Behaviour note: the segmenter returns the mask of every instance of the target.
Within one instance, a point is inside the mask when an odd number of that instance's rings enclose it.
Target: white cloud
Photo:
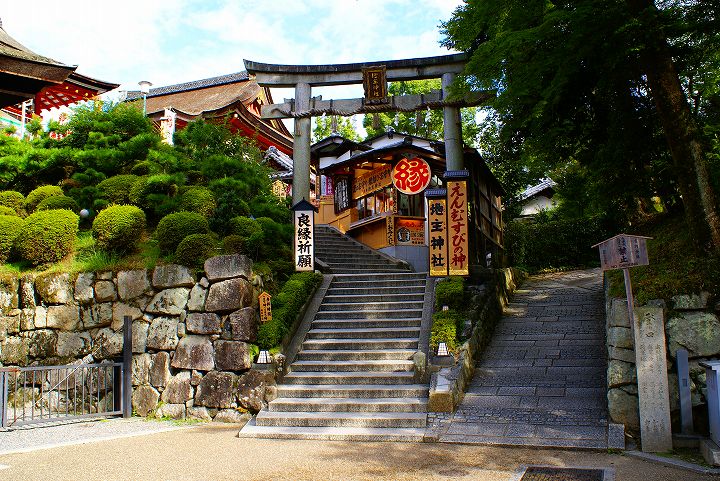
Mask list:
[[[69,64],[77,64],[79,73],[123,84],[121,88],[135,89],[139,80],[150,80],[156,87],[244,70],[242,60],[246,58],[262,62],[300,64],[353,62],[425,56],[447,53],[439,44],[438,26],[441,20],[446,20],[461,2],[452,0],[238,0],[126,0],[122,2],[110,2],[106,0],[32,0],[23,2],[7,2],[0,14],[6,31],[19,41],[38,53]]]

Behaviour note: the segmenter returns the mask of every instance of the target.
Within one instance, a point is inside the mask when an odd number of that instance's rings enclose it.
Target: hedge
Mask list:
[[[550,268],[563,268],[593,266],[598,264],[598,253],[591,246],[609,237],[610,233],[607,222],[599,216],[568,220],[544,221],[536,222],[514,221],[507,224],[505,236],[506,254],[511,265],[533,271]]]
[[[283,286],[278,294],[272,298],[272,320],[262,324],[259,328],[258,335],[258,345],[263,349],[271,349],[281,344],[283,338],[287,333],[299,314],[302,307],[321,283],[323,278],[321,274],[310,272],[294,273]]]
[[[433,322],[430,339],[430,350],[435,353],[440,342],[445,342],[449,351],[455,353],[460,345],[458,333],[462,333],[465,317],[461,312],[450,310],[436,312],[433,316]]]
[[[446,279],[436,285],[435,294],[435,309],[440,310],[443,306],[447,306],[451,309],[458,310],[462,310],[464,307],[464,279],[458,276],[454,276]]]
[[[135,249],[144,232],[146,225],[146,216],[139,207],[127,205],[114,205],[100,211],[92,223],[92,232],[98,246],[102,251],[129,252]]]
[[[14,242],[20,233],[24,222],[21,218],[14,214],[12,215],[0,215],[0,263],[6,262],[10,256]]]
[[[216,254],[215,247],[216,242],[212,234],[191,234],[183,239],[178,246],[175,252],[176,263],[191,267],[199,267],[209,258]]]
[[[63,196],[56,196],[48,197],[41,201],[36,207],[36,211],[52,210],[56,210],[60,209],[69,210],[76,213],[80,212],[80,207],[74,199],[70,197],[62,195]]]
[[[15,240],[14,248],[22,258],[36,265],[59,261],[71,252],[74,248],[77,236],[79,217],[71,211],[65,210],[47,210],[34,213],[24,219],[20,234]]]
[[[20,214],[24,207],[25,201],[25,197],[19,192],[8,190],[10,191],[0,191],[0,206],[4,206],[13,209],[16,213]]]
[[[64,192],[60,187],[52,185],[44,185],[35,189],[29,193],[25,200],[25,207],[28,213],[34,212],[38,204],[46,198],[54,196],[63,196]]]
[[[165,253],[171,253],[175,251],[182,240],[189,235],[194,234],[204,234],[209,233],[209,225],[207,219],[201,215],[196,213],[184,211],[170,214],[162,218],[158,224],[155,234],[160,248]]]

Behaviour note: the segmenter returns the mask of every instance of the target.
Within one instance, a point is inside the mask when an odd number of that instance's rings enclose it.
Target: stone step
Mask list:
[[[340,274],[362,274],[369,273],[367,274],[378,273],[395,273],[410,272],[405,269],[401,267],[396,267],[388,265],[387,267],[383,267],[373,266],[366,268],[354,268],[342,266],[329,267],[333,273]]]
[[[283,384],[320,385],[397,385],[412,384],[414,381],[414,372],[384,372],[339,371],[335,372],[292,372],[283,377]]]
[[[239,433],[238,437],[269,439],[295,439],[370,442],[423,442],[425,435],[425,428],[357,428],[349,427],[337,428],[315,427],[282,427],[256,426],[254,419],[245,425]]]
[[[407,327],[419,327],[421,324],[421,319],[406,318],[404,319],[372,319],[368,320],[348,319],[335,319],[313,320],[311,326],[313,329],[356,328],[391,328],[396,327],[400,328]]]
[[[427,273],[421,272],[421,273],[406,271],[393,274],[376,273],[362,274],[340,274],[336,276],[335,280],[339,282],[377,281],[385,282],[391,280],[400,280],[404,281],[413,280],[421,280],[425,281],[427,278]]]
[[[348,349],[344,350],[330,349],[324,349],[304,350],[299,352],[295,358],[299,361],[310,360],[319,361],[349,361],[354,360],[358,361],[365,360],[411,360],[417,349],[396,349],[383,347],[375,350],[371,349],[356,350]]]
[[[319,329],[311,329],[307,334],[306,340],[327,339],[366,339],[411,338],[418,339],[420,332],[420,327],[409,327],[405,328],[341,328]]]
[[[418,302],[422,303],[424,300],[424,291],[417,293],[402,293],[390,294],[384,293],[380,294],[376,293],[370,294],[335,294],[327,293],[323,299],[323,304],[332,304],[377,303],[400,302]],[[381,289],[375,292],[383,292]]]
[[[414,291],[418,289],[425,289],[425,279],[397,279],[375,280],[345,280],[340,274],[336,274],[334,279],[330,285],[330,289],[370,289],[376,292],[381,292],[385,289],[391,288],[396,289],[408,288]]]
[[[377,296],[388,297],[397,295],[418,296],[424,296],[425,284],[424,282],[411,287],[406,285],[394,287],[381,287],[375,288],[369,287],[336,287],[334,282],[327,291],[325,299],[330,297],[355,296]]]
[[[417,310],[422,310],[424,304],[422,300],[418,301],[404,301],[382,302],[375,302],[368,300],[365,302],[333,302],[329,303],[323,302],[320,308],[320,312],[335,311],[353,312],[358,311],[394,311],[414,309]]]
[[[277,398],[268,404],[268,411],[291,412],[415,412],[425,413],[427,407],[428,398],[362,398],[358,399],[338,398]]]
[[[278,392],[278,397],[309,398],[401,398],[413,397],[423,398],[428,396],[429,388],[427,385],[412,384],[398,385],[360,385],[318,384],[312,385],[290,384],[281,384],[277,386]]]
[[[321,339],[305,340],[302,346],[304,350],[366,350],[389,349],[418,349],[418,337],[415,338],[370,339]]]
[[[356,360],[334,361],[323,360],[311,361],[305,360],[292,363],[291,368],[291,372],[323,372],[376,371],[391,372],[412,371],[414,367],[413,361],[409,360]]]
[[[356,311],[324,310],[318,311],[315,316],[315,320],[330,319],[377,319],[400,318],[422,318],[422,309],[404,309],[402,310],[378,310]]]
[[[325,427],[364,427],[387,428],[420,428],[426,425],[427,414],[422,413],[404,413],[392,412],[388,413],[378,412],[374,413],[354,412],[292,412],[262,411],[256,415],[256,426]]]

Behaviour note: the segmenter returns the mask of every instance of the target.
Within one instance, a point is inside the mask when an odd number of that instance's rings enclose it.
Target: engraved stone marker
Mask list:
[[[665,343],[665,339],[662,308],[645,306],[636,308],[634,317],[635,349],[639,396],[639,409],[641,430],[642,448],[643,452],[664,452],[672,449],[672,439]]]

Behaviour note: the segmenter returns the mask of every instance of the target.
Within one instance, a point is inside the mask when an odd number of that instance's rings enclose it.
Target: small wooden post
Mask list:
[[[681,429],[682,434],[692,434],[694,429],[693,424],[692,403],[691,396],[688,355],[688,351],[684,349],[680,349],[676,351],[676,360],[678,380],[679,399],[680,403]]]
[[[132,318],[129,316],[124,316],[123,335],[123,373],[122,380],[123,418],[130,418],[132,415],[132,344]]]

